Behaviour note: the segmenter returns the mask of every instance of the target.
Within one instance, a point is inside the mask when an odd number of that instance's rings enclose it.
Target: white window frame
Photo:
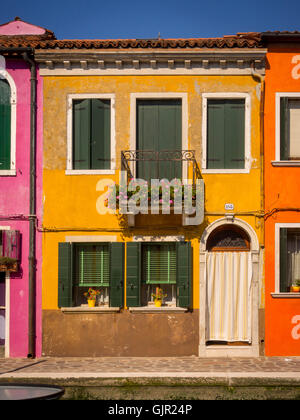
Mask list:
[[[94,236],[89,235],[75,236],[65,236],[65,242],[72,243],[78,243],[76,244],[85,243],[102,243],[117,242],[117,236],[106,235]],[[77,306],[72,307],[66,307],[68,308],[62,307],[60,312],[67,313],[100,313],[119,312],[120,308],[114,307],[101,306],[93,307]],[[73,283],[72,286],[73,288]]]
[[[183,313],[188,311],[188,308],[184,308],[177,306],[175,301],[175,306],[168,306],[156,307],[152,305],[141,306],[137,307],[128,307],[129,311],[133,313],[155,313],[159,312],[166,313],[174,313],[176,312]],[[155,243],[156,242],[160,243],[165,242],[181,242],[185,240],[184,236],[179,235],[163,236],[145,236],[137,235],[133,237],[133,242],[143,242],[141,243],[151,242]],[[176,288],[178,286],[175,284]]]
[[[217,92],[215,93],[203,93],[202,96],[202,154],[201,169],[203,173],[211,174],[222,173],[249,173],[251,168],[251,98],[249,93],[235,92]],[[207,166],[207,103],[208,99],[245,99],[245,134],[244,138],[245,144],[245,167],[242,169],[208,169]]]
[[[300,223],[276,223],[275,226],[275,292],[274,292],[270,294],[274,297],[295,298],[300,298],[300,293],[284,292],[280,292],[280,230],[281,228],[285,228],[289,229],[292,228],[296,228],[300,230]]]
[[[115,125],[115,94],[69,94],[67,97],[67,161],[66,166],[67,168],[65,172],[66,175],[114,175],[116,168],[116,139],[115,132],[116,134]],[[72,160],[73,152],[73,100],[77,99],[109,99],[111,102],[110,110],[111,112],[111,156],[110,160],[111,162],[110,169],[94,170],[89,169],[85,170],[81,170],[73,169],[73,158]]]
[[[136,104],[138,99],[179,99],[182,101],[182,150],[188,150],[188,93],[172,92],[157,92],[159,93],[151,92],[141,92],[139,93],[131,93],[130,98],[130,150],[136,150],[137,133],[136,132]],[[187,162],[183,161],[182,164],[182,179],[187,179],[188,175],[188,167]],[[131,165],[131,169],[133,172],[133,162]],[[135,173],[132,175],[135,177]]]
[[[281,160],[280,157],[281,142],[280,135],[280,98],[289,98],[300,99],[300,92],[276,92],[275,97],[275,159],[271,162],[273,166],[300,166],[300,160]]]
[[[17,92],[15,82],[11,76],[5,69],[0,72],[0,77],[4,78],[8,83],[10,87],[11,93],[10,101],[11,107],[11,133],[10,154],[11,158],[10,159],[10,169],[0,170],[0,176],[16,176],[16,118],[17,96]]]

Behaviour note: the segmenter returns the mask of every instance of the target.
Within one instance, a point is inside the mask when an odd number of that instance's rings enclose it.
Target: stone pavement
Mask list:
[[[300,400],[300,357],[218,358],[200,358],[192,357],[131,357],[65,358],[17,359],[0,359],[0,384],[42,384],[60,386],[65,390],[62,399],[71,400],[212,400],[276,400],[281,399]]]
[[[20,359],[0,359],[0,380],[2,381],[6,378],[140,378],[164,378],[168,377],[179,378],[227,378],[231,377],[240,378],[288,378],[293,379],[300,384],[300,357],[284,357],[234,358],[200,358],[193,356],[189,357],[132,357],[60,358]]]

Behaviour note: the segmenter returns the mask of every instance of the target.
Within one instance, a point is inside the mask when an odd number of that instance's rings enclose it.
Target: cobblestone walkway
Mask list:
[[[166,357],[162,358],[134,357],[106,357],[102,358],[44,358],[32,360],[26,359],[0,359],[0,377],[9,374],[21,374],[25,376],[28,374],[66,374],[70,373],[83,374],[100,374],[116,373],[127,374],[142,373],[149,374],[158,372],[165,375],[169,373],[177,374],[179,377],[181,374],[204,373],[252,373],[292,373],[300,377],[300,357],[275,357],[269,358],[265,357],[253,358],[209,358],[187,357]]]

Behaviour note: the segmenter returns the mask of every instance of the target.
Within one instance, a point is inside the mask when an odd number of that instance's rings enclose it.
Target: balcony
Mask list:
[[[121,151],[121,166],[122,170],[127,171],[128,179],[139,178],[149,181],[152,179],[167,179],[170,181],[175,178],[182,180],[185,179],[192,179],[192,184],[196,186],[196,180],[201,178],[200,170],[196,161],[194,150],[167,151],[130,150]]]
[[[160,180],[165,179],[171,182],[174,178],[181,180],[182,184],[186,182],[193,187],[193,191],[196,191],[197,186],[201,185],[204,193],[204,188],[201,175],[195,156],[195,150],[189,150],[172,151],[168,150],[162,151],[144,150],[125,150],[121,152],[121,169],[127,173],[127,181],[139,178],[147,181],[150,188],[151,184],[151,180],[157,179]],[[185,226],[186,214],[182,214],[183,218],[176,214],[178,224],[179,218]],[[130,226],[134,226],[134,216],[128,218]],[[203,198],[203,207],[204,205],[204,196]]]

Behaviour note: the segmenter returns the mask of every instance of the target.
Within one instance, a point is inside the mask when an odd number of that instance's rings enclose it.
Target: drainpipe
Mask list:
[[[29,56],[27,52],[22,54],[24,60],[29,64],[31,73],[31,95],[30,128],[30,192],[29,215],[29,294],[28,303],[29,307],[28,320],[28,358],[35,358],[36,354],[36,227],[35,229],[36,223],[36,110],[37,106],[36,99],[36,87],[37,83],[36,68],[36,64]]]
[[[263,215],[264,213],[265,202],[264,183],[264,106],[265,86],[265,82],[264,77],[255,71],[254,66],[254,62],[251,65],[251,73],[253,78],[259,80],[261,87],[260,110],[260,140],[261,138],[260,145],[260,164],[261,168],[260,172],[261,176],[260,178],[261,196],[261,210]],[[263,237],[263,245],[264,247],[265,241],[264,223],[262,227]]]

